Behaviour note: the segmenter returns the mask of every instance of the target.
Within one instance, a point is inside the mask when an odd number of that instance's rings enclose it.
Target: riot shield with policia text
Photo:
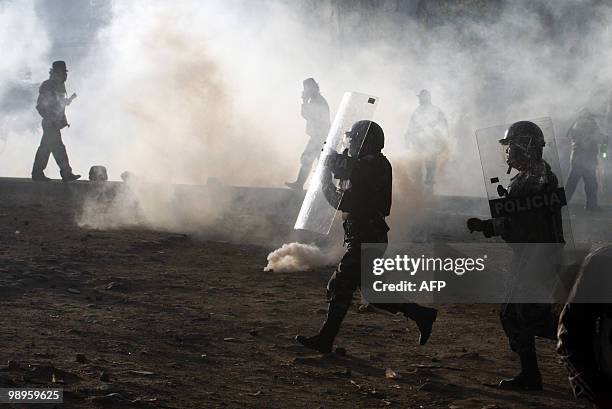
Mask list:
[[[501,236],[513,249],[514,256],[510,266],[512,282],[508,283],[508,302],[546,302],[561,301],[567,294],[568,284],[564,275],[575,254],[572,232],[560,165],[555,140],[552,121],[549,117],[477,130],[476,136],[490,210],[492,219],[482,222],[481,231],[487,236]],[[469,225],[470,230],[479,223]]]
[[[542,118],[529,121],[520,121],[514,124],[503,125],[477,130],[476,136],[489,206],[492,218],[496,219],[549,208],[560,208],[561,214],[560,225],[551,222],[551,228],[557,230],[552,233],[566,243],[573,243],[572,232],[563,183],[564,178],[562,174],[554,134],[553,124],[551,118]],[[530,170],[520,173],[516,167],[521,167],[521,162],[525,162],[523,166]],[[532,128],[530,124],[534,124],[537,136],[527,135]],[[541,153],[541,160],[530,155],[538,156],[538,149]],[[539,189],[537,184],[543,184]]]
[[[378,103],[378,98],[365,94],[354,92],[348,92],[344,95],[325,142],[315,170],[311,176],[308,189],[293,229],[306,230],[326,235],[330,230],[337,212],[337,208],[343,195],[344,187],[350,177],[352,158],[348,153],[347,142],[344,137],[347,132],[351,130],[352,125],[361,120],[371,120]],[[329,181],[330,169],[333,169],[334,180],[332,188],[336,190],[335,199],[332,204],[325,196],[324,189],[329,189]]]

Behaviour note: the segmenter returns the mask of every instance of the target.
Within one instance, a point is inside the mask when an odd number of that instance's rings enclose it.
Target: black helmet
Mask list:
[[[508,173],[510,173],[511,168],[515,168],[519,170],[527,168],[533,163],[542,159],[543,149],[545,142],[543,133],[539,126],[532,122],[528,121],[519,121],[511,125],[507,130],[503,139],[498,142],[506,147],[506,162],[508,165]]]
[[[534,123],[529,121],[518,121],[511,125],[507,130],[503,139],[498,140],[501,145],[518,144],[527,149],[536,148],[541,148],[545,146],[545,142],[544,135],[540,127]]]
[[[366,120],[361,120],[352,125],[351,130],[345,134],[348,139],[349,137],[349,151],[352,156],[363,156],[368,154],[380,152],[384,146],[384,133],[380,125],[372,121]]]

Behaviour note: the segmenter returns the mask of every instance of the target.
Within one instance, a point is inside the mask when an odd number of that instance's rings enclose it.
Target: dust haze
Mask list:
[[[416,93],[424,87],[432,92],[433,103],[445,111],[454,143],[443,159],[435,192],[441,194],[485,196],[474,134],[475,129],[526,118],[551,116],[560,134],[579,106],[587,104],[597,113],[607,95],[612,73],[609,69],[612,8],[599,2],[525,1],[472,1],[460,3],[407,1],[248,1],[112,2],[107,5],[108,16],[92,28],[93,33],[77,55],[57,47],[57,33],[48,25],[48,5],[41,1],[0,1],[0,40],[5,51],[0,72],[0,94],[5,115],[0,143],[0,174],[27,177],[40,136],[39,121],[32,103],[16,104],[8,86],[17,82],[37,85],[46,78],[51,60],[66,59],[70,71],[66,89],[80,96],[66,111],[71,126],[62,133],[74,170],[84,175],[91,165],[106,165],[112,180],[128,169],[145,182],[116,197],[127,202],[104,207],[107,214],[87,203],[78,222],[104,229],[137,222],[180,229],[191,225],[192,219],[212,220],[224,210],[206,202],[196,203],[177,201],[170,184],[203,184],[212,179],[226,185],[278,187],[294,178],[305,141],[304,121],[299,115],[302,79],[314,76],[334,113],[344,91],[357,91],[379,96],[380,104],[374,118],[384,128],[387,140],[385,150],[395,169],[395,213],[421,206],[413,185],[412,159],[420,153],[405,151],[404,136],[410,115],[417,105]],[[131,212],[133,202],[147,203],[145,211]],[[57,175],[52,161],[46,173]],[[57,2],[69,8],[72,2]]]

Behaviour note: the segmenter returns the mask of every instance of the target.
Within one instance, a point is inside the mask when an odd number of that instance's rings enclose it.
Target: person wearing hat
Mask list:
[[[310,137],[302,154],[300,162],[301,164],[296,181],[284,183],[291,189],[301,190],[310,172],[313,162],[316,160],[320,153],[330,128],[330,115],[328,103],[321,94],[318,83],[312,78],[307,78],[303,83],[301,114],[306,121],[306,134]]]
[[[409,124],[405,137],[406,146],[417,154],[415,159],[417,167],[417,183],[423,183],[426,191],[432,193],[435,181],[436,169],[438,165],[437,160],[440,154],[448,149],[448,124],[444,113],[440,108],[432,104],[431,94],[428,90],[424,89],[417,94],[419,105],[412,115]],[[426,173],[423,179],[423,167]]]
[[[73,174],[68,158],[65,146],[62,141],[61,130],[69,125],[65,113],[65,109],[76,97],[76,93],[67,98],[65,84],[67,77],[66,63],[62,61],[54,61],[50,73],[50,78],[42,83],[39,89],[39,95],[36,107],[42,118],[43,135],[35,156],[32,172],[32,179],[36,181],[49,181],[50,179],[43,174],[48,163],[49,155],[53,154],[54,158],[60,169],[60,173],[63,181],[68,182],[79,179],[80,175]]]

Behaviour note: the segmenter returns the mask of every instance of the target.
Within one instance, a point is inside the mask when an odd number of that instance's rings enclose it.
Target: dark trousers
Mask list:
[[[537,336],[549,339],[556,339],[556,333],[558,321],[558,317],[554,312],[551,304],[521,303],[508,303],[502,305],[500,313],[500,320],[505,333],[508,338],[511,350],[519,354],[535,353],[535,337]]]
[[[347,250],[330,279],[327,286],[327,300],[330,304],[330,314],[336,314],[337,319],[341,322],[351,305],[354,292],[361,286],[361,243],[387,243],[387,228],[383,221],[380,228],[373,226],[351,226],[352,222],[345,221],[345,239]],[[417,320],[421,318],[423,307],[413,303],[400,304],[392,303],[377,304],[372,305],[377,308],[393,313],[403,312],[407,317]],[[372,253],[362,255],[368,259],[378,258],[384,256],[384,249],[378,249]]]
[[[574,162],[572,162],[565,189],[567,201],[569,202],[576,189],[578,182],[582,179],[584,183],[584,187],[586,196],[586,208],[597,207],[597,190],[598,190],[595,164],[597,159],[593,158],[594,163],[589,164],[585,164]]]
[[[46,123],[43,120],[43,134],[40,145],[37,150],[33,166],[32,173],[34,175],[42,173],[47,166],[50,154],[52,154],[59,168],[62,176],[69,175],[72,173],[65,146],[62,141],[60,128]]]

